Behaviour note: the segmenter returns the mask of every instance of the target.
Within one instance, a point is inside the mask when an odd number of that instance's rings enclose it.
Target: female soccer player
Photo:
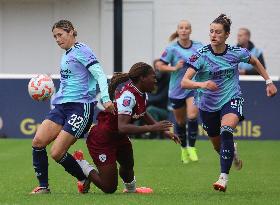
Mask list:
[[[171,43],[165,50],[156,66],[160,71],[171,72],[170,80],[169,85],[169,97],[175,118],[176,122],[175,126],[175,130],[181,139],[182,142],[181,147],[181,159],[184,164],[188,164],[189,160],[194,161],[198,161],[195,145],[198,129],[198,124],[197,120],[198,114],[198,110],[194,103],[194,92],[191,90],[181,89],[180,83],[186,71],[186,67],[184,65],[185,60],[189,58],[197,49],[203,46],[200,42],[190,40],[191,28],[191,24],[185,20],[181,20],[178,25],[176,32],[170,36],[170,42],[178,38],[178,41]],[[187,123],[188,129],[188,133],[186,133],[186,119],[188,119]]]
[[[197,89],[197,94],[195,102],[199,109],[203,124],[203,128],[206,130],[215,149],[220,155],[220,161],[221,173],[217,182],[213,184],[214,190],[226,191],[229,173],[233,160],[235,164],[241,166],[241,162],[236,156],[233,139],[233,132],[239,121],[243,120],[243,104],[244,100],[240,91],[238,65],[240,62],[249,63],[253,65],[261,76],[265,79],[267,96],[271,97],[276,94],[277,89],[264,68],[257,58],[251,56],[247,49],[228,45],[225,43],[230,33],[231,20],[224,14],[222,14],[210,24],[210,44],[198,50],[189,60],[189,66],[181,83],[181,87],[189,89]],[[191,79],[195,76],[195,80]]]
[[[177,143],[180,143],[180,138],[168,131],[173,124],[168,121],[164,121],[156,122],[146,111],[147,96],[146,92],[152,92],[155,87],[156,81],[155,73],[152,67],[145,63],[140,62],[133,65],[128,73],[114,75],[110,82],[109,89],[110,96],[113,101],[115,95],[115,108],[118,114],[115,114],[105,111],[100,112],[97,117],[98,123],[91,130],[87,139],[87,144],[89,152],[97,168],[97,171],[90,166],[87,161],[83,159],[83,155],[81,151],[76,151],[73,155],[82,168],[86,176],[99,188],[106,193],[112,193],[116,191],[118,183],[118,176],[117,161],[119,164],[119,174],[122,179],[125,186],[125,192],[132,193],[150,193],[152,190],[148,188],[136,188],[136,182],[133,169],[134,165],[133,152],[132,145],[127,134],[138,134],[146,132],[164,131],[166,135]],[[146,121],[147,125],[137,126],[133,122],[141,118]],[[115,92],[117,86],[122,83],[127,81],[132,80],[124,85],[120,92]]]
[[[108,90],[107,79],[99,63],[91,49],[86,45],[76,41],[77,32],[70,21],[65,20],[61,20],[53,25],[52,30],[54,38],[59,46],[66,51],[61,58],[60,70],[61,77],[60,82],[60,87],[54,98],[52,104],[56,107],[50,111],[38,129],[32,142],[33,154],[33,164],[36,175],[39,181],[39,185],[30,193],[35,194],[50,193],[48,178],[48,159],[46,150],[46,146],[53,142],[51,149],[51,156],[55,161],[63,166],[67,172],[75,177],[86,186],[89,184],[82,170],[72,155],[67,153],[70,146],[75,143],[77,139],[83,137],[90,127],[92,123],[95,103],[95,97],[96,83],[100,85],[102,103],[106,110],[113,111],[114,106],[109,97]]]

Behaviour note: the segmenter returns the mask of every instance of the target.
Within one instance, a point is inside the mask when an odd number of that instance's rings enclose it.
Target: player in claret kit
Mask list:
[[[210,44],[198,50],[188,61],[188,68],[182,81],[181,86],[188,89],[198,89],[195,98],[195,102],[199,109],[204,129],[206,130],[215,149],[220,154],[220,163],[221,173],[217,182],[213,184],[214,190],[226,191],[228,180],[229,171],[233,163],[238,170],[242,167],[242,161],[238,158],[237,153],[236,145],[233,140],[233,132],[239,122],[244,119],[243,114],[243,99],[239,84],[239,76],[238,65],[240,62],[249,63],[253,65],[261,76],[266,80],[266,88],[267,96],[272,97],[277,93],[277,89],[264,68],[257,58],[251,56],[247,49],[228,45],[225,42],[229,36],[230,32],[231,20],[224,14],[223,13],[210,24]],[[191,79],[195,76],[194,80]]]
[[[118,174],[117,161],[119,164],[119,174],[123,181],[125,187],[124,192],[131,193],[151,193],[152,189],[144,187],[136,188],[136,182],[133,169],[134,165],[133,151],[131,142],[128,136],[130,134],[138,134],[146,132],[153,132],[160,131],[164,132],[166,136],[180,144],[180,139],[175,135],[168,131],[173,124],[168,121],[163,121],[157,122],[146,112],[147,96],[146,92],[152,92],[155,87],[156,81],[155,73],[152,67],[145,63],[140,62],[133,65],[128,73],[116,74],[113,76],[109,85],[109,92],[111,100],[114,100],[115,106],[117,113],[113,114],[109,112],[105,111],[100,112],[97,117],[98,123],[91,130],[87,139],[87,146],[90,154],[98,170],[93,168],[83,157],[82,151],[76,151],[73,155],[82,168],[86,176],[100,189],[106,193],[115,193],[118,183]],[[148,124],[141,126],[136,126],[133,122],[141,118]],[[122,88],[120,92],[115,91],[118,85],[128,81]]]

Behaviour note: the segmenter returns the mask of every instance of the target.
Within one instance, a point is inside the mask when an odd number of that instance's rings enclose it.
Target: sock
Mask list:
[[[234,155],[234,151],[233,132],[233,128],[232,128],[228,126],[222,126],[221,129],[221,142],[220,157],[221,173],[224,173],[229,174],[229,171],[231,167]]]
[[[222,178],[226,180],[228,180],[228,174],[224,173],[221,173],[220,176],[220,178]]]
[[[83,172],[86,177],[88,177],[90,172],[93,170],[96,170],[94,171],[98,172],[97,169],[95,169],[93,165],[89,164],[90,163],[85,160],[76,160],[79,165],[82,169]]]
[[[84,174],[82,169],[72,155],[68,153],[64,153],[66,154],[57,162],[62,165],[68,173],[75,177],[80,181],[82,181],[87,178],[86,177]]]
[[[187,146],[186,137],[186,127],[185,125],[181,126],[177,123],[175,123],[175,130],[177,134],[181,140],[182,143],[181,144],[182,147],[186,147]]]
[[[198,124],[197,119],[191,119],[193,120],[189,120],[188,123],[188,146],[193,147],[195,146],[196,138],[197,138],[198,128]]]
[[[132,193],[136,191],[136,180],[134,175],[134,178],[132,182],[128,183],[123,182],[124,185],[126,190],[127,190],[128,193]]]
[[[38,180],[39,180],[39,186],[42,187],[48,187],[48,158],[45,146],[44,148],[32,147],[33,162],[33,166]]]

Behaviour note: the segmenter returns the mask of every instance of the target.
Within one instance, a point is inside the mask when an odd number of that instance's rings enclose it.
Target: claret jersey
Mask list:
[[[118,115],[122,114],[125,115],[130,115],[132,119],[132,121],[135,121],[139,119],[144,116],[146,112],[147,100],[147,94],[140,91],[134,86],[132,82],[129,83],[122,87],[121,91],[117,93],[115,99],[116,99],[114,103],[118,114],[113,115],[112,113],[107,112],[103,111],[99,113],[97,117],[98,123],[98,127],[100,127],[104,128],[109,131],[109,130],[113,133],[117,133],[118,131]]]

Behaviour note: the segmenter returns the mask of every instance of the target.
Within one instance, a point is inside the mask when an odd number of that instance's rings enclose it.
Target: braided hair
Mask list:
[[[113,100],[115,95],[115,91],[119,84],[123,83],[129,80],[130,80],[134,83],[136,83],[139,81],[140,77],[144,77],[148,75],[151,70],[153,70],[153,68],[149,65],[143,62],[137,62],[139,63],[135,63],[130,69],[128,73],[121,73],[119,72],[114,74],[110,81],[109,88],[108,87],[110,99]]]
[[[225,32],[230,33],[230,27],[232,23],[231,19],[229,17],[228,18],[226,14],[221,14],[211,23],[222,24],[225,31]]]
[[[52,32],[55,28],[59,28],[67,32],[68,34],[72,29],[73,31],[73,36],[75,37],[77,36],[77,32],[74,28],[73,24],[70,21],[66,20],[60,20],[54,24],[52,28]]]

